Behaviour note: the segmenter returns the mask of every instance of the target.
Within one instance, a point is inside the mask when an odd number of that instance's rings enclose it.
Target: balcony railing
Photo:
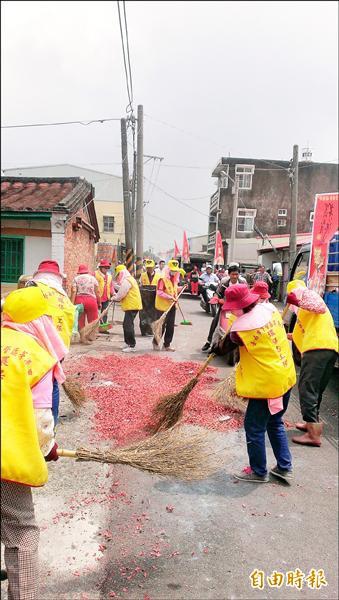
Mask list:
[[[219,190],[211,197],[210,204],[210,213],[216,212],[218,210],[219,198]]]

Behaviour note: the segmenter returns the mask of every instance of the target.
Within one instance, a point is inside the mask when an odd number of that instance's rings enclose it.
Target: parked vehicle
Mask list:
[[[218,304],[206,304],[205,300],[202,294],[200,294],[200,305],[203,310],[205,310],[205,312],[210,313],[212,317],[215,317],[217,309]],[[217,289],[217,285],[211,284],[210,285],[205,287],[207,294],[206,293],[209,302],[213,297]]]

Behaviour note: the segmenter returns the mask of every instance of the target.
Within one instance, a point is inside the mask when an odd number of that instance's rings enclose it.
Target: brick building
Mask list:
[[[19,276],[23,274],[32,275],[41,260],[50,258],[58,261],[61,269],[67,276],[67,285],[68,289],[80,263],[86,263],[92,270],[95,266],[95,244],[99,238],[98,225],[93,200],[94,189],[91,184],[81,178],[29,178],[1,177],[1,278],[2,292],[15,287]]]
[[[208,250],[212,252],[215,244],[215,231],[219,229],[223,239],[226,260],[231,233],[235,186],[234,181],[238,178],[239,192],[236,221],[235,261],[257,263],[257,253],[263,240],[259,233],[275,237],[280,244],[280,237],[285,240],[290,231],[291,204],[290,165],[288,161],[222,157],[212,174],[217,181],[217,191],[211,196],[208,243]],[[311,233],[312,227],[314,200],[317,193],[332,192],[338,190],[338,164],[318,163],[308,161],[299,163],[299,171],[298,216],[297,231],[301,234]]]

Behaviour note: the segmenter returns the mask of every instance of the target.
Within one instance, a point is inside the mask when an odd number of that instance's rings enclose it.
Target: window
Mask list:
[[[23,274],[23,262],[24,242],[23,238],[9,238],[1,236],[1,282],[16,283],[21,275]]]
[[[286,217],[287,215],[287,209],[278,209],[278,217]]]
[[[312,224],[314,220],[314,211],[310,211],[310,212],[309,220]]]
[[[114,216],[103,216],[103,231],[113,233],[114,231]]]
[[[252,165],[236,165],[235,169],[235,173],[238,177],[239,189],[244,189],[251,190],[252,188],[252,179],[255,167]]]
[[[238,209],[237,214],[237,231],[240,232],[249,233],[253,232],[254,228],[254,221],[256,214],[256,209]]]
[[[287,223],[287,220],[285,219],[277,219],[277,227],[286,227]]]

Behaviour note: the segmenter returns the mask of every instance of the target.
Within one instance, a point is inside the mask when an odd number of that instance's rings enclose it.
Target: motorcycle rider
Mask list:
[[[204,301],[206,305],[206,310],[209,314],[210,308],[209,301],[207,295],[207,290],[211,285],[218,286],[220,282],[216,274],[214,274],[212,266],[208,264],[206,267],[206,271],[201,274],[199,278],[199,282],[201,285],[200,291]]]
[[[207,340],[202,348],[202,352],[209,352],[211,345],[214,332],[219,322],[221,307],[223,305],[224,301],[225,292],[227,288],[233,285],[240,284],[247,284],[246,279],[240,275],[239,270],[239,263],[231,263],[228,268],[228,274],[226,277],[222,278],[219,284],[214,296],[218,298],[219,306],[216,314],[211,324]]]

